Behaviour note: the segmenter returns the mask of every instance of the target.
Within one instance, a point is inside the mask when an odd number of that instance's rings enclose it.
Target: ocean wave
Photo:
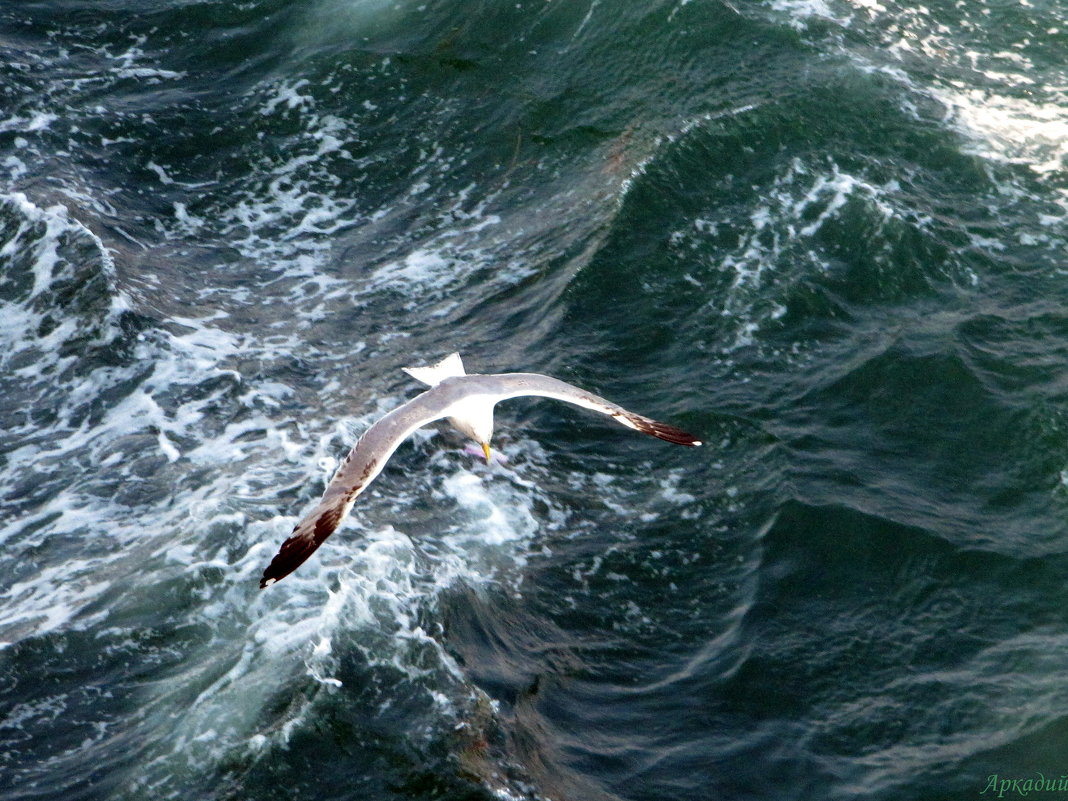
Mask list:
[[[741,3],[438,5],[260,1],[2,9],[0,196],[0,661],[0,785],[11,794],[123,798],[353,793],[371,797],[899,797],[966,788],[985,764],[984,741],[1005,761],[1058,727],[1059,587],[1066,489],[1061,388],[1063,244],[1061,11],[988,4],[898,8],[869,0]],[[423,431],[400,449],[345,527],[287,581],[260,593],[258,574],[360,433],[414,389],[397,368],[455,348],[481,370],[542,369],[707,435],[709,446],[687,456],[546,403],[502,406],[497,462],[484,466],[449,436]]]

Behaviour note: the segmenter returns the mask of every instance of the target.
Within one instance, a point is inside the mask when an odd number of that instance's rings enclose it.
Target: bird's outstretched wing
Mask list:
[[[697,447],[703,443],[695,436],[681,429],[637,414],[594,394],[563,381],[544,375],[532,373],[512,373],[481,376],[486,379],[494,379],[498,385],[496,390],[502,399],[531,395],[552,398],[608,415],[621,424],[638,431],[675,444]]]
[[[627,427],[672,443],[689,446],[702,445],[695,436],[678,428],[631,412],[594,394],[552,377],[530,373],[489,375],[460,375],[443,379],[437,385],[386,415],[370,427],[352,449],[334,476],[317,506],[299,522],[264,572],[260,584],[261,588],[269,586],[295,570],[334,532],[351,509],[356,498],[380,472],[399,444],[418,428],[452,413],[476,396],[480,396],[492,404],[509,398],[531,395],[552,398],[605,414]]]
[[[450,399],[447,394],[432,388],[384,416],[369,428],[350,451],[330,482],[322,498],[313,510],[298,523],[263,573],[260,583],[262,589],[285,577],[298,567],[334,532],[350,511],[357,497],[381,471],[387,461],[402,441],[418,428],[443,416]]]

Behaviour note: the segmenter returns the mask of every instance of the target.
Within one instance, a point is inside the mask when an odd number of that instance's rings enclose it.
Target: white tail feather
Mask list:
[[[443,380],[447,378],[466,375],[459,353],[453,353],[431,366],[402,368],[406,373],[418,381],[432,387],[437,385]]]

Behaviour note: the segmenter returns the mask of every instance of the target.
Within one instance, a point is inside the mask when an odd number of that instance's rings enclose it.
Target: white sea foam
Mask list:
[[[493,481],[492,476],[480,476],[462,469],[444,482],[443,491],[464,510],[465,518],[462,526],[450,539],[454,542],[466,542],[473,538],[485,544],[497,546],[513,541],[529,541],[539,527],[524,499],[507,484]]]
[[[0,120],[0,133],[11,131],[26,133],[38,132],[46,129],[59,118],[54,113],[37,111],[32,113],[28,116],[13,116]]]
[[[808,18],[818,18],[831,20],[840,24],[848,23],[848,17],[836,16],[828,3],[823,0],[772,0],[770,7],[789,16],[792,26],[799,29],[805,29]]]
[[[114,76],[120,79],[134,78],[149,83],[156,83],[166,80],[174,80],[184,78],[187,73],[164,69],[150,63],[152,58],[146,54],[143,47],[147,41],[147,36],[141,35],[135,38],[134,44],[121,54],[109,56],[115,63],[110,70]]]
[[[781,318],[786,311],[774,288],[778,283],[788,288],[803,272],[827,270],[830,265],[820,248],[819,237],[822,228],[839,220],[852,202],[871,223],[882,225],[902,216],[893,199],[901,189],[894,180],[879,186],[842,170],[836,163],[810,164],[796,157],[781,170],[769,187],[747,208],[747,218],[715,219],[715,214],[696,215],[689,230],[678,230],[671,235],[671,246],[690,261],[692,252],[706,251],[695,244],[708,237],[716,237],[722,228],[730,227],[738,231],[737,244],[724,254],[719,248],[714,262],[693,264],[687,280],[701,285],[722,284],[718,277],[726,275],[731,283],[726,294],[716,292],[708,301],[723,317],[734,322],[734,338],[728,350],[752,345],[760,328]]]
[[[1025,165],[1041,176],[1064,171],[1068,166],[1068,74],[1061,69],[1038,68],[1026,52],[1033,44],[1024,34],[1020,40],[1000,49],[976,49],[973,37],[986,37],[987,20],[975,21],[990,12],[986,3],[958,4],[955,10],[932,10],[924,6],[885,5],[875,0],[843,0],[832,5],[824,0],[773,0],[770,7],[789,16],[796,28],[806,28],[808,19],[817,18],[845,27],[860,28],[864,23],[879,22],[885,50],[901,63],[897,64],[876,60],[872,53],[841,43],[861,69],[881,72],[894,78],[911,91],[929,95],[947,106],[947,120],[969,139],[973,153],[991,161]],[[914,79],[908,57],[921,59],[924,73],[934,71],[935,78]],[[1041,13],[1056,23],[1056,9],[1044,9]],[[904,109],[910,110],[908,97],[902,99]],[[968,37],[957,36],[962,31],[970,32]]]
[[[34,279],[24,300],[4,302],[1,333],[6,358],[32,347],[44,356],[17,370],[25,386],[48,393],[48,405],[58,413],[47,438],[41,438],[33,424],[7,432],[27,439],[8,451],[0,488],[6,495],[16,491],[24,477],[37,476],[37,484],[56,487],[37,508],[10,516],[0,526],[0,539],[13,555],[31,545],[47,558],[54,543],[84,541],[85,558],[67,546],[55,551],[56,562],[43,561],[37,569],[0,593],[0,625],[7,636],[39,636],[64,627],[94,625],[102,613],[86,618],[81,612],[111,586],[109,564],[129,558],[124,549],[143,540],[145,529],[137,512],[102,495],[99,488],[125,473],[128,462],[152,458],[141,446],[147,435],[155,442],[161,464],[181,462],[183,443],[197,441],[205,407],[214,402],[215,394],[174,405],[167,398],[176,388],[190,386],[213,376],[239,380],[235,373],[217,368],[218,361],[238,349],[235,343],[204,325],[181,337],[159,332],[136,345],[134,361],[124,366],[101,366],[88,370],[81,379],[60,390],[55,385],[55,373],[75,365],[78,355],[57,356],[63,343],[82,331],[85,323],[70,315],[44,339],[33,334],[43,314],[38,303],[57,281],[69,281],[73,267],[65,250],[70,239],[91,241],[98,269],[111,279],[111,259],[100,242],[60,206],[41,209],[19,194],[7,198],[8,208],[22,214],[26,222],[8,238],[2,257],[13,258],[12,243],[16,244]],[[119,337],[117,318],[131,304],[110,284],[100,320],[108,337]],[[91,425],[84,419],[85,409],[145,371],[145,365],[153,365],[138,385],[111,403]],[[153,509],[151,531],[167,530],[166,514]],[[104,532],[95,533],[108,520]]]
[[[972,151],[986,159],[1025,165],[1040,176],[1068,170],[1068,92],[1061,93],[1061,102],[1036,103],[1027,99],[1006,96],[984,89],[962,87],[937,88],[931,91],[952,110],[951,120],[973,142]]]
[[[109,586],[104,582],[94,582],[90,579],[72,580],[72,576],[84,577],[90,574],[94,563],[88,560],[73,560],[62,565],[45,566],[30,578],[14,583],[0,594],[0,640],[6,644],[31,636],[40,636],[69,625],[79,610],[101,595]],[[99,613],[91,619],[83,619],[79,624],[84,627],[105,618],[105,613]]]

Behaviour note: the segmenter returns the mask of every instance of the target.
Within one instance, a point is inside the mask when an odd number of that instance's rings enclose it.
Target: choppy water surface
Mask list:
[[[627,799],[938,799],[987,797],[990,779],[1056,779],[1067,772],[1068,316],[1068,8],[1059,2],[890,4],[863,0],[644,3],[154,0],[15,2],[0,9],[0,793],[14,799]],[[677,449],[568,407],[520,399],[498,409],[499,464],[481,465],[451,432],[426,429],[401,448],[343,528],[298,573],[264,592],[258,574],[363,429],[418,389],[399,369],[455,351],[476,371],[539,370],[591,388],[630,408],[703,434],[706,448]]]

